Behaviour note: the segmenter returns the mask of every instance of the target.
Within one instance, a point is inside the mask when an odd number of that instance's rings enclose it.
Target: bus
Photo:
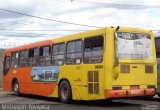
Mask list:
[[[158,88],[157,86],[156,92],[160,98],[160,36],[155,36],[155,42],[156,50],[157,64],[157,82]]]
[[[116,27],[106,27],[61,37],[34,43],[29,44],[17,47],[8,49],[5,52],[4,68],[3,81],[3,91],[13,91],[15,95],[24,94],[30,94],[51,97],[59,98],[61,102],[65,103],[69,103],[73,100],[92,100],[111,99],[125,97],[147,96],[151,96],[155,94],[155,88],[157,88],[157,69],[156,60],[154,39],[154,35],[151,31],[138,28],[126,27]]]

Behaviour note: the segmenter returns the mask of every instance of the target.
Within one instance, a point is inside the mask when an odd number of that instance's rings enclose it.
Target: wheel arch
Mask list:
[[[13,90],[13,85],[15,81],[19,81],[18,80],[17,78],[13,78],[12,81],[11,86],[11,90]]]
[[[59,80],[58,85],[58,91],[60,86],[60,84],[63,82],[61,81],[65,81],[64,80],[68,82],[71,88],[72,88],[70,83],[68,79],[67,78],[63,78]]]

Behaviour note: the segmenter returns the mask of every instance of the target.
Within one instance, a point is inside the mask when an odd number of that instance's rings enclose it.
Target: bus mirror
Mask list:
[[[118,59],[118,55],[116,54],[118,54],[117,41],[117,33],[116,32],[118,31],[119,27],[120,26],[118,26],[115,31],[114,36],[115,34],[115,45],[114,43],[115,51],[115,67],[118,67],[119,62]]]
[[[119,74],[119,68],[118,67],[114,67],[113,72],[113,76],[115,80],[118,78]]]
[[[115,32],[117,32],[119,30],[120,26],[117,26],[116,30],[115,28]]]

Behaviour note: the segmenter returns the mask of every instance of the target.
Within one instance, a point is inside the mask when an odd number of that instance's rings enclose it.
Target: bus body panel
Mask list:
[[[158,85],[156,92],[160,94],[160,58],[157,58],[157,87]]]
[[[100,64],[88,64],[74,65],[70,65],[64,64],[66,65],[61,66],[61,70],[59,75],[59,79],[58,82],[62,79],[66,79],[70,82],[72,90],[72,95],[74,100],[91,100],[104,99],[105,96],[104,91],[104,82],[103,84],[104,78],[104,69],[103,62],[106,60],[102,60],[104,61]],[[99,92],[98,94],[89,94],[88,91],[88,84],[89,84],[88,80],[89,76],[88,77],[89,72],[92,72],[94,75],[94,72],[98,72],[99,76],[99,81],[94,83],[95,82],[91,83],[94,85],[98,84]],[[80,37],[88,38],[87,37],[100,35],[104,35],[104,40],[105,38],[105,29],[102,29],[97,31],[89,33],[88,33]],[[55,43],[59,43],[65,41],[65,42],[68,40],[64,39],[58,39],[58,38],[52,41]],[[56,88],[56,89],[52,95],[53,97],[57,97],[58,95],[58,88]],[[73,40],[79,39],[80,38],[75,38],[79,35],[75,36]],[[101,68],[96,68],[99,67]]]
[[[121,28],[117,31],[120,32],[129,32],[147,34],[151,35],[152,51],[152,59],[142,59],[144,60],[138,59],[134,59],[136,60],[131,59],[119,58],[118,61],[118,65],[117,70],[118,76],[117,78],[113,78],[112,86],[115,87],[121,87],[122,89],[123,90],[128,90],[126,91],[129,94],[128,92],[130,91],[127,91],[132,89],[132,87],[136,87],[136,89],[143,89],[139,91],[138,91],[136,95],[138,94],[143,96],[144,88],[150,95],[154,93],[156,91],[151,89],[147,90],[148,87],[155,88],[157,87],[157,79],[156,81],[157,76],[157,72],[156,67],[157,67],[155,57],[156,56],[155,54],[154,37],[152,33],[152,32],[144,30],[135,29],[129,28]],[[153,69],[152,73],[145,73],[145,67],[146,65],[150,65],[154,68]],[[122,71],[126,71],[126,69],[130,72],[126,73],[120,72]],[[125,94],[127,94],[123,92],[119,91],[120,93]],[[126,64],[127,66],[129,68],[126,68]],[[125,68],[121,68],[124,66],[125,66]],[[150,91],[152,93],[150,94]],[[131,96],[133,95],[131,94],[130,94]],[[112,96],[112,93],[111,94]]]
[[[33,82],[31,78],[31,69],[33,68],[18,68],[14,69],[10,69],[9,73],[7,74],[8,75],[3,77],[4,79],[3,87],[4,91],[12,91],[12,82],[14,78],[18,79],[19,84],[20,88],[20,93],[32,94],[44,96],[48,96],[53,93],[54,89],[55,89],[56,83],[50,83],[46,82],[46,83],[37,82]]]
[[[160,94],[160,37],[159,36],[155,36],[155,42],[156,50],[157,64],[157,82],[158,88],[157,86],[156,93],[159,94]]]

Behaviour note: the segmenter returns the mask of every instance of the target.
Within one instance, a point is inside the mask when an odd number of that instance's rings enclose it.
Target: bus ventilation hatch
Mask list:
[[[123,73],[130,73],[130,65],[120,65],[120,72]]]
[[[153,73],[153,66],[151,65],[145,65],[145,73]]]
[[[88,90],[89,94],[98,94],[99,92],[99,71],[88,71]]]

